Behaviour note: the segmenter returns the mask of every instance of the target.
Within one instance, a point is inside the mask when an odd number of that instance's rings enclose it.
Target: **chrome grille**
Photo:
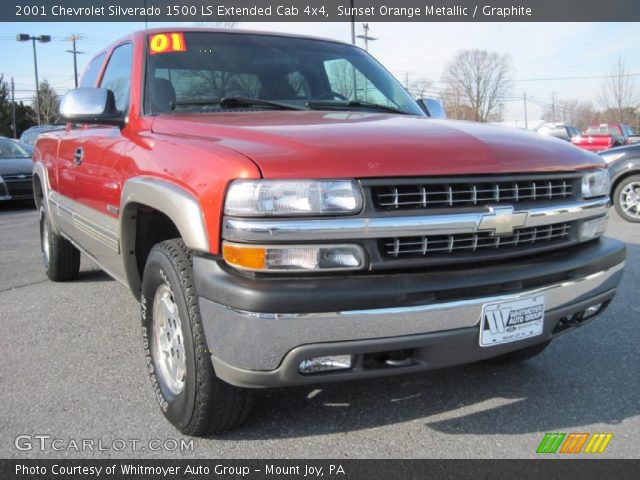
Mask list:
[[[32,174],[30,173],[23,173],[25,174],[19,173],[21,174],[8,174],[2,175],[2,178],[6,181],[24,181],[31,180],[32,178]]]
[[[448,255],[467,252],[514,249],[525,248],[531,245],[539,245],[545,243],[560,242],[569,236],[571,225],[567,223],[559,223],[550,225],[518,229],[512,235],[493,236],[488,232],[483,232],[467,234],[436,235],[417,237],[398,237],[381,240],[382,250],[385,255],[391,257],[411,256],[424,257],[432,255]]]
[[[381,186],[377,185],[372,187],[373,196],[376,207],[384,209],[438,208],[474,206],[488,204],[528,202],[540,202],[572,198],[574,194],[574,180],[569,178],[504,181],[453,182],[443,183],[407,184],[387,185]]]

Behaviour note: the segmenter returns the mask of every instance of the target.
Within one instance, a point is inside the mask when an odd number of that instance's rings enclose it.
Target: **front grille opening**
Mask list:
[[[490,232],[481,232],[469,234],[434,235],[415,237],[398,237],[384,239],[380,241],[382,253],[386,256],[394,258],[403,257],[426,257],[434,255],[445,255],[468,252],[515,249],[519,247],[526,247],[531,245],[548,244],[556,242],[561,242],[569,237],[571,226],[568,222],[543,226],[524,228],[516,230],[510,235],[493,236]]]
[[[380,209],[388,210],[469,207],[490,204],[529,202],[541,202],[573,198],[574,192],[574,181],[568,177],[559,179],[504,181],[468,183],[417,184],[373,186],[372,190],[375,206]]]
[[[593,318],[603,312],[611,301],[605,301],[590,306],[584,310],[561,318],[553,329],[552,334],[557,334],[570,329],[581,326],[585,322]]]
[[[412,357],[414,350],[412,349],[404,349],[402,350],[388,351],[384,352],[368,353],[362,355],[360,367],[364,370],[387,368],[407,367],[414,364]]]

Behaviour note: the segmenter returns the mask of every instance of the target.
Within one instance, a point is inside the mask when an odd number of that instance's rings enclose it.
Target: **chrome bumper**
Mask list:
[[[546,312],[565,312],[570,306],[582,307],[592,299],[605,297],[610,301],[622,276],[624,263],[620,263],[605,270],[581,277],[515,293],[409,307],[343,311],[331,313],[269,314],[237,310],[200,297],[200,306],[209,347],[214,353],[212,359],[218,375],[228,382],[248,386],[265,386],[258,381],[253,385],[247,380],[238,380],[236,372],[254,372],[258,374],[278,369],[298,347],[320,344],[374,340],[379,339],[392,340],[396,338],[429,334],[455,333],[464,329],[478,331],[483,304],[512,300],[540,293],[544,294]],[[558,315],[547,315],[545,321],[545,330],[550,333],[559,319]],[[515,342],[506,346],[506,350],[522,348],[524,343]],[[465,363],[465,359],[450,358],[449,364]],[[504,353],[505,349],[492,349],[497,354]]]

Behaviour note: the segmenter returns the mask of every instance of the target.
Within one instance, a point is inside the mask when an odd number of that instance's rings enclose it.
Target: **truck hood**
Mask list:
[[[263,112],[172,115],[157,116],[151,128],[155,133],[174,136],[204,138],[241,153],[255,162],[265,178],[296,178],[381,177],[516,173],[521,172],[565,172],[606,166],[598,156],[581,150],[564,141],[521,130],[476,123],[430,119],[425,117],[358,112],[296,111],[269,111]]]
[[[33,166],[32,159],[30,158],[16,157],[18,158],[0,158],[0,176],[4,175],[19,174],[31,175]]]

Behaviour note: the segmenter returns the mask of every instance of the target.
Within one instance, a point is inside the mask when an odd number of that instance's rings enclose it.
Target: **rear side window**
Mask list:
[[[132,46],[129,42],[114,49],[108,63],[100,85],[102,88],[106,88],[113,91],[115,98],[117,109],[121,111],[127,111],[129,100],[132,59]]]
[[[90,62],[85,71],[81,81],[78,87],[95,87],[98,76],[105,57],[105,52],[96,57]]]

